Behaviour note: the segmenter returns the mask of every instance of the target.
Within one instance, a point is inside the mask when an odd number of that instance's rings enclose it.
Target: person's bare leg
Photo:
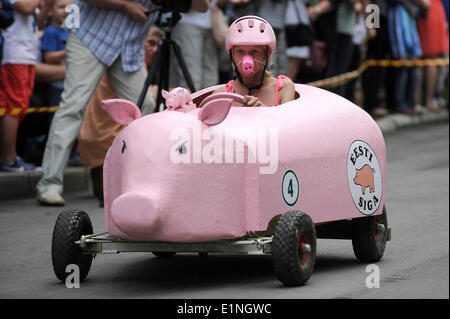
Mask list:
[[[438,107],[434,104],[433,99],[434,92],[437,78],[437,66],[428,66],[425,72],[426,86],[426,108],[430,111],[437,111]]]
[[[11,162],[16,156],[16,146],[17,132],[19,123],[18,119],[10,116],[0,117],[0,162],[7,163]]]

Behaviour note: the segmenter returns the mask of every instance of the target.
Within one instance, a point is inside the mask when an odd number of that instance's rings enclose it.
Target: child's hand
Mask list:
[[[253,107],[253,106],[258,107],[265,106],[259,99],[259,98],[253,96],[247,95],[245,95],[244,98],[243,102],[244,106]]]

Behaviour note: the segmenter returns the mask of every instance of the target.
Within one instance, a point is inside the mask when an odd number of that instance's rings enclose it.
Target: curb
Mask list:
[[[0,172],[0,200],[16,198],[35,197],[37,194],[36,186],[42,176],[42,172]],[[91,184],[89,171],[82,167],[67,167],[64,171],[64,192],[67,193],[91,189],[92,188]]]
[[[43,172],[0,172],[0,200],[29,197],[35,197],[37,193],[36,186]],[[384,135],[406,127],[449,121],[449,111],[445,109],[438,112],[412,116],[400,114],[389,115],[376,121]],[[64,193],[74,192],[88,190],[92,189],[90,174],[84,167],[69,167],[64,170]]]
[[[430,124],[440,122],[449,121],[449,113],[446,109],[438,112],[432,113],[427,113],[420,115],[413,116],[401,114],[396,114],[390,115],[380,119],[376,120],[376,122],[379,126],[383,134],[390,133],[402,128],[406,127],[419,125],[424,124]]]

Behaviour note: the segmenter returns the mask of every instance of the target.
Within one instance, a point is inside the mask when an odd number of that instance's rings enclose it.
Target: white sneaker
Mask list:
[[[55,206],[63,206],[65,205],[65,201],[58,191],[50,189],[51,190],[48,190],[38,194],[37,198],[38,202],[44,205]]]

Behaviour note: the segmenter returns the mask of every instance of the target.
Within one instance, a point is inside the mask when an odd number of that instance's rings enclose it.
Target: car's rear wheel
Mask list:
[[[281,216],[278,220],[275,229],[272,245],[273,266],[276,277],[283,283],[288,286],[299,286],[305,284],[309,279],[314,268],[316,257],[316,236],[314,223],[308,215],[302,212],[296,211],[289,211]]]
[[[65,281],[67,276],[70,274],[66,272],[67,265],[76,265],[79,269],[80,281],[84,281],[88,275],[92,262],[93,256],[90,254],[84,254],[81,248],[75,241],[79,240],[82,235],[86,235],[93,234],[93,228],[88,214],[83,211],[75,209],[61,212],[58,216],[54,227],[52,239],[52,251],[51,251],[53,267],[56,277],[62,281]]]
[[[383,211],[381,215],[358,218],[352,220],[352,244],[355,255],[360,261],[370,263],[379,261],[382,257],[384,253],[388,236],[388,225],[386,209],[384,206]]]

